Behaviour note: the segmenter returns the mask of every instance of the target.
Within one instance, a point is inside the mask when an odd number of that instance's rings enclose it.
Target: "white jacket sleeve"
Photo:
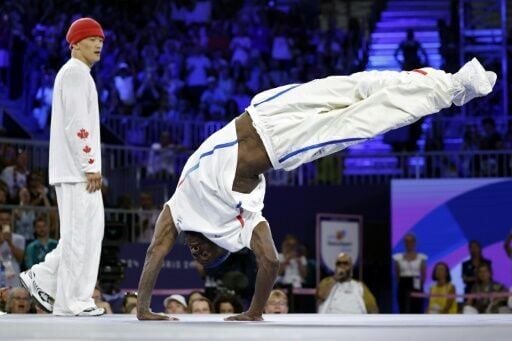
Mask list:
[[[64,111],[64,125],[66,140],[70,147],[74,161],[80,170],[86,173],[91,173],[100,172],[100,164],[97,159],[100,151],[94,150],[93,146],[95,137],[91,134],[100,134],[94,128],[93,113],[90,106],[89,99],[91,89],[89,81],[88,74],[80,72],[71,69],[62,79],[62,100]]]

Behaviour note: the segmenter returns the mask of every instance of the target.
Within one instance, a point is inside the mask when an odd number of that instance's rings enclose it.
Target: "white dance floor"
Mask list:
[[[396,341],[401,340],[414,341],[451,340],[508,341],[512,340],[512,315],[369,315],[365,316],[345,315],[291,314],[287,315],[266,315],[264,322],[223,322],[224,315],[179,315],[181,321],[140,322],[132,315],[107,315],[100,317],[79,317],[67,318],[48,315],[0,315],[0,340],[90,340],[94,339],[109,340],[256,340],[339,340],[354,341],[363,340]]]

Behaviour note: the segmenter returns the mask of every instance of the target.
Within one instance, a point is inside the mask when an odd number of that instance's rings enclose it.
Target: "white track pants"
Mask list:
[[[57,248],[47,255],[44,262],[33,266],[31,270],[35,273],[37,284],[55,299],[53,314],[58,315],[75,315],[87,308],[95,306],[92,296],[97,279],[98,273],[102,242],[104,231],[104,212],[102,196],[100,190],[90,194],[86,190],[86,183],[63,183],[55,186],[56,190],[59,211],[60,225],[60,238]]]
[[[362,142],[390,130],[410,124],[425,116],[451,106],[453,97],[457,93],[464,90],[462,86],[452,80],[452,75],[439,70],[425,68],[420,70],[410,72],[378,71],[362,72],[347,76],[333,76],[301,84],[288,85],[262,92],[255,96],[247,109],[264,144],[274,169],[292,170],[302,164],[343,149],[353,144]]]

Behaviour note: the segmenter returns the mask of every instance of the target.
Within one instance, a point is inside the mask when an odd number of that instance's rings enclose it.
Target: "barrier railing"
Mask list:
[[[386,183],[395,178],[413,179],[430,178],[506,177],[512,176],[512,150],[486,151],[451,151],[400,153],[383,152],[371,153],[360,151],[346,150],[335,155],[317,160],[290,172],[271,170],[266,175],[268,184],[272,186],[304,186],[322,184],[379,184]],[[165,157],[161,151],[153,151],[147,147],[139,147],[102,145],[103,172],[106,177],[123,177],[123,183],[129,183],[138,190],[146,180],[165,181],[176,178],[181,172],[187,159],[191,155],[192,150],[169,149]],[[48,166],[48,142],[12,139],[0,139],[0,144],[6,144],[14,148],[21,148],[29,150],[30,168],[46,171]],[[153,164],[159,160],[165,160],[159,172],[151,172],[148,167],[151,158]]]

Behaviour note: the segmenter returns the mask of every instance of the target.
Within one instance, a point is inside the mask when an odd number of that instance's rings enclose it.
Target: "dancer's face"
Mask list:
[[[221,248],[203,236],[201,235],[191,235],[187,234],[186,239],[186,243],[189,248],[193,258],[199,263],[204,266],[206,266],[223,254],[225,251]]]

